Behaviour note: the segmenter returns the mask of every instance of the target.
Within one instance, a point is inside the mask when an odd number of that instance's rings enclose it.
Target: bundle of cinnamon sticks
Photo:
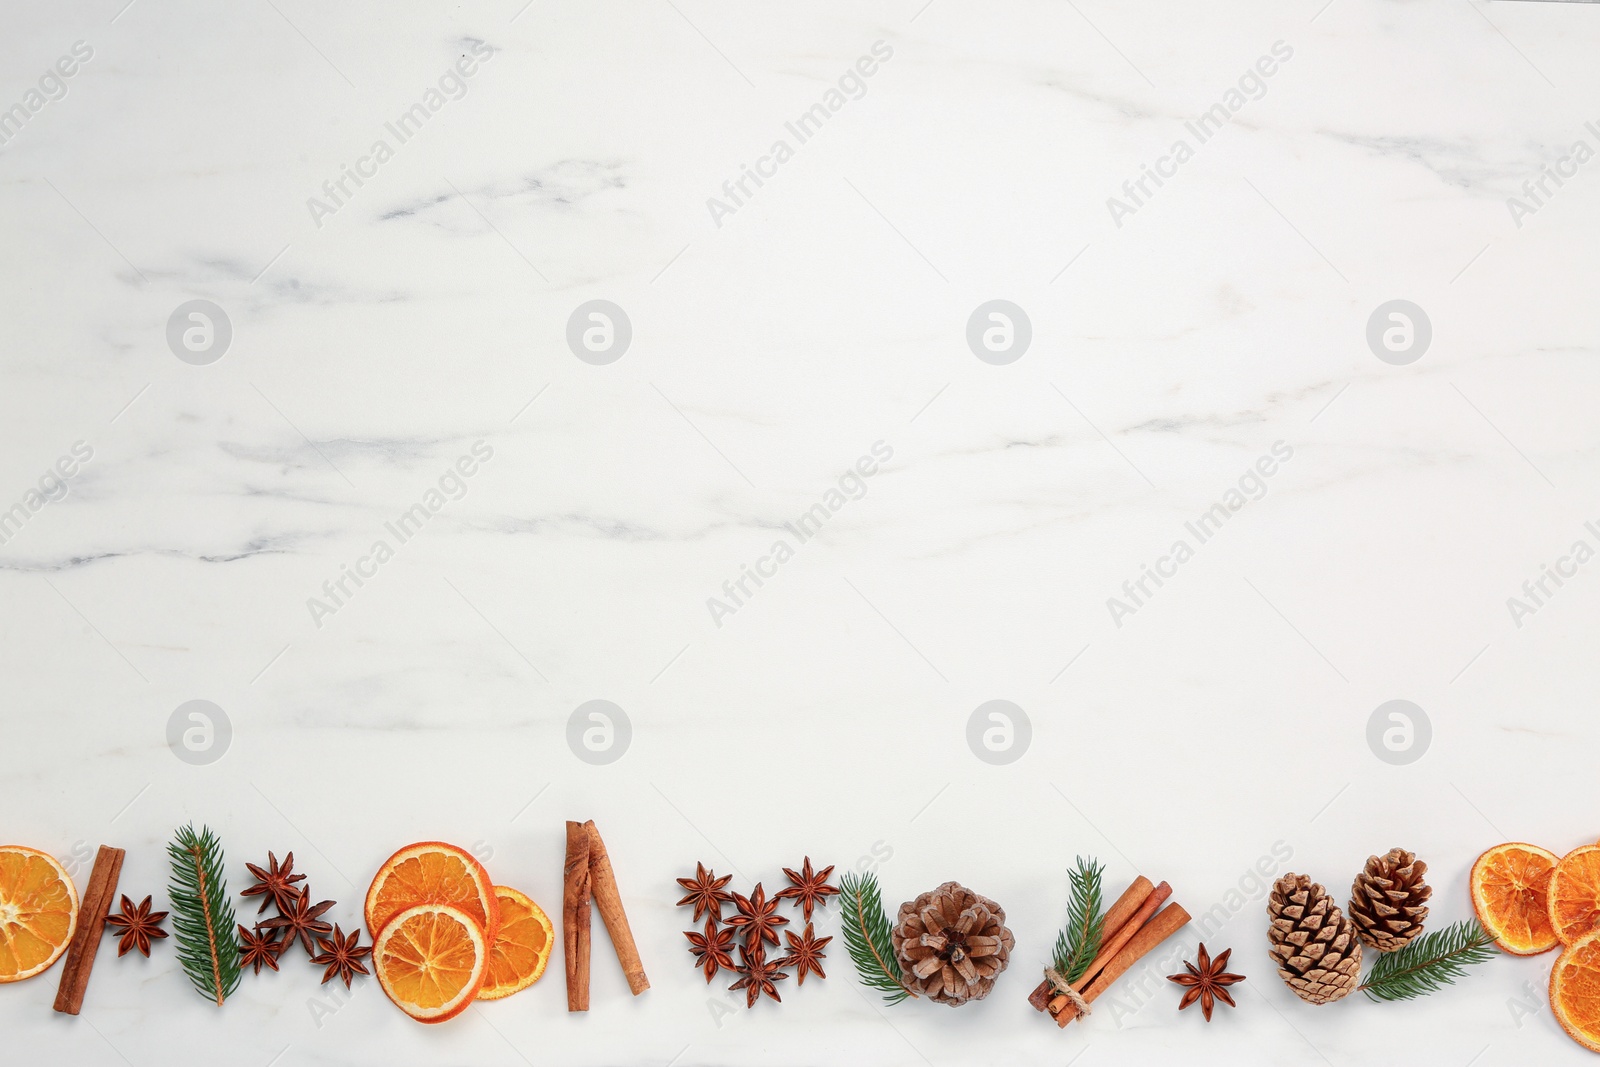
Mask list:
[[[562,926],[569,1012],[588,1011],[589,1005],[591,916],[591,898],[597,906],[612,941],[632,993],[635,997],[650,987],[624,909],[609,855],[593,820],[582,823],[567,821],[567,847],[564,867],[563,920]]]
[[[1165,881],[1156,886],[1140,875],[1104,915],[1100,952],[1080,979],[1070,984],[1071,994],[1062,989],[1057,980],[1047,976],[1030,994],[1029,1001],[1038,1011],[1047,1011],[1060,1027],[1064,1027],[1080,1014],[1079,1000],[1086,1006],[1106,991],[1115,981],[1190,920],[1190,916],[1180,904],[1167,902],[1171,895],[1171,887]]]

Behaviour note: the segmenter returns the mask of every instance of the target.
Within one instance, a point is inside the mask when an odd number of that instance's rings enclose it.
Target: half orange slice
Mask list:
[[[487,978],[477,998],[481,1000],[502,999],[531,986],[544,972],[552,951],[554,940],[552,922],[540,906],[524,894],[510,887],[495,886],[500,912],[500,928],[491,950]]]
[[[1549,919],[1555,933],[1563,943],[1571,944],[1600,929],[1600,844],[1576,848],[1560,860],[1552,873],[1547,894]]]
[[[375,938],[373,953],[374,972],[387,996],[410,1017],[425,1023],[439,1023],[454,1017],[471,1005],[482,986],[487,972],[490,944],[476,918],[452,905],[424,904],[405,909],[392,917]]]
[[[80,904],[74,883],[63,867],[49,854],[23,846],[0,846],[0,983],[10,983],[33,977],[48,969],[66,950],[76,929]]]
[[[1576,940],[1562,952],[1553,968],[1549,985],[1549,997],[1553,1013],[1570,1037],[1591,1051],[1600,1052],[1600,931]]]

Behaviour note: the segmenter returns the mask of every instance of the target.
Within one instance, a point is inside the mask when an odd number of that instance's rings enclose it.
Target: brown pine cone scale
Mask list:
[[[1268,900],[1270,954],[1278,966],[1279,974],[1295,994],[1311,1004],[1329,1004],[1353,992],[1360,983],[1361,944],[1353,924],[1340,910],[1324,887],[1303,875],[1288,873],[1276,882]]]
[[[952,881],[901,905],[890,938],[908,990],[953,1007],[988,996],[997,976],[1007,967],[1015,939],[1005,924],[1005,912],[999,905]]]
[[[1432,889],[1424,880],[1428,866],[1406,850],[1394,848],[1383,856],[1372,856],[1354,882],[1348,910],[1362,943],[1380,952],[1395,952],[1422,933]]]

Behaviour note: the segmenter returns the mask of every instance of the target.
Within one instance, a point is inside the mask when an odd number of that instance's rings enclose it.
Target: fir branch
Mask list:
[[[1069,873],[1071,888],[1066,927],[1058,934],[1053,955],[1054,969],[1070,983],[1082,977],[1099,952],[1103,936],[1104,914],[1102,896],[1103,865],[1095,861],[1077,857],[1077,869]]]
[[[917,995],[904,985],[902,973],[893,951],[890,936],[890,926],[883,909],[877,878],[870,874],[858,875],[852,872],[842,876],[840,898],[843,902],[842,929],[848,951],[863,984],[882,991],[885,1003],[894,1004]]]
[[[223,873],[223,858],[220,843],[207,826],[197,834],[191,824],[177,831],[168,849],[173,874],[169,889],[179,961],[197,991],[220,1006],[238,987],[241,976],[240,954],[233,934],[236,924]]]
[[[1365,983],[1359,988],[1375,1001],[1407,1000],[1432,993],[1450,984],[1466,973],[1467,966],[1484,962],[1499,954],[1493,939],[1476,920],[1464,920],[1443,930],[1422,935],[1398,951],[1381,955],[1370,971]]]

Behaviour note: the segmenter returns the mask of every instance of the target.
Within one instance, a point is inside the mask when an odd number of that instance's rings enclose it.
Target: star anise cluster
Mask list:
[[[691,953],[709,985],[721,969],[739,975],[729,990],[744,991],[750,1008],[764,995],[781,1003],[776,983],[789,978],[792,970],[801,986],[809,973],[826,979],[822,963],[831,937],[817,937],[812,919],[814,910],[840,891],[828,883],[833,867],[814,870],[808,855],[799,871],[783,868],[790,884],[769,897],[762,883],[757,883],[748,895],[727,890],[732,875],[718,876],[698,862],[695,877],[677,879],[686,894],[677,904],[693,908],[696,923],[705,916],[705,929],[685,931]],[[778,910],[782,900],[792,900],[806,923],[803,935],[781,929],[791,921]],[[733,912],[724,918],[724,904],[732,904]],[[774,946],[775,957],[767,957],[768,946]]]
[[[257,922],[252,929],[239,925],[241,963],[259,974],[264,966],[277,972],[280,959],[298,940],[313,964],[324,967],[323,984],[337,977],[349,986],[354,974],[369,974],[361,959],[371,954],[371,946],[359,946],[360,928],[348,935],[321,917],[336,904],[331,899],[312,903],[309,885],[297,885],[307,876],[293,872],[294,853],[287,853],[281,865],[270,850],[266,867],[246,864],[256,882],[241,892],[244,897],[261,896],[258,917],[271,904],[278,914]]]

